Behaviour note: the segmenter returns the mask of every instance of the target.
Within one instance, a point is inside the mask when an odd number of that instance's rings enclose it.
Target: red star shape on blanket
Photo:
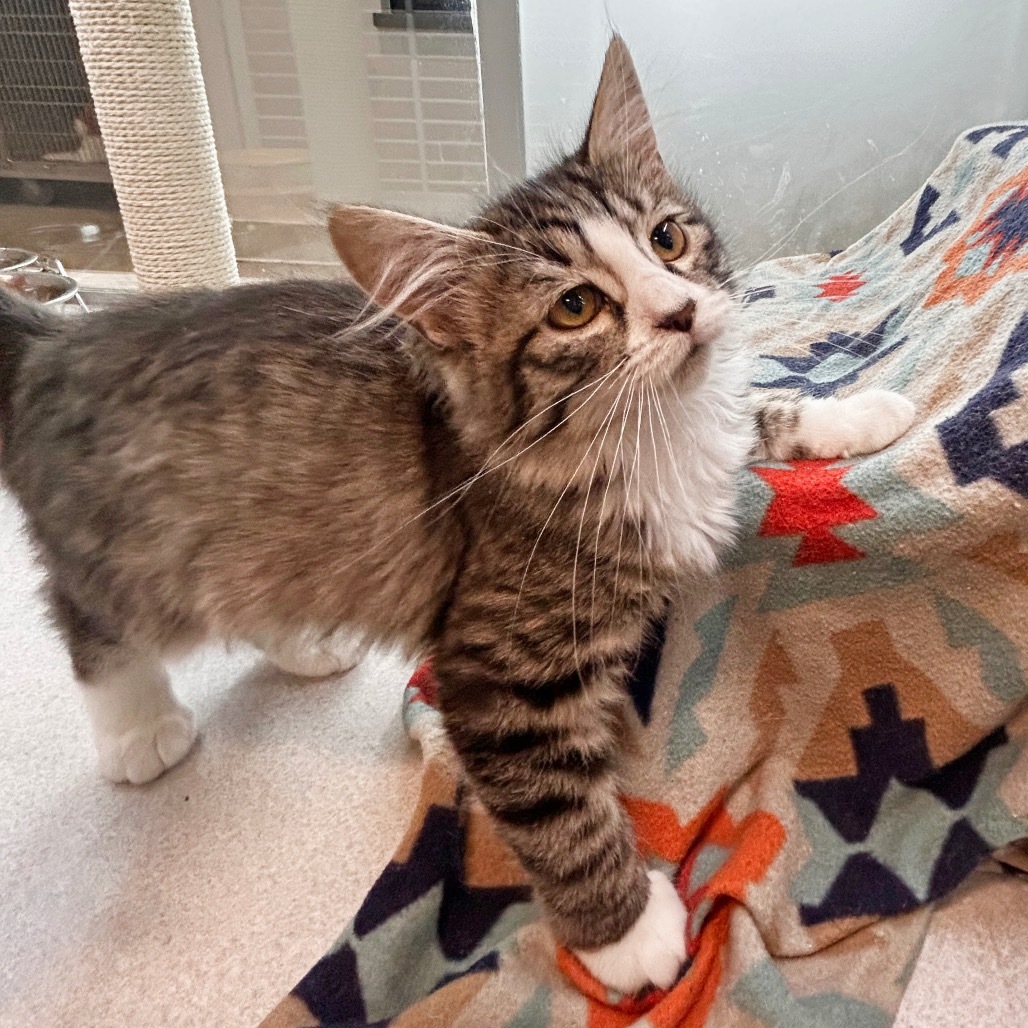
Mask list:
[[[774,490],[775,494],[764,516],[758,534],[763,537],[801,535],[802,539],[793,559],[793,565],[798,566],[862,558],[863,552],[838,537],[831,529],[878,517],[875,509],[847,489],[841,482],[850,469],[849,465],[833,467],[830,460],[807,461],[794,461],[788,469],[754,467],[753,471]]]
[[[833,302],[840,302],[848,298],[865,285],[865,281],[859,273],[849,272],[841,274],[833,275],[819,285],[820,292],[817,298],[825,298]]]

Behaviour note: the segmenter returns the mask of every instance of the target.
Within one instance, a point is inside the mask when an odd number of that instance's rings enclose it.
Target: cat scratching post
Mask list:
[[[136,274],[143,289],[154,290],[196,286],[224,286],[238,281],[237,266],[188,0],[69,0]]]

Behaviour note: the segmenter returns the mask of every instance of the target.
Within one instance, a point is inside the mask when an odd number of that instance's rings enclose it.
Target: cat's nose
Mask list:
[[[692,328],[696,305],[694,300],[689,298],[679,310],[668,315],[660,322],[658,327],[667,331],[689,332]]]

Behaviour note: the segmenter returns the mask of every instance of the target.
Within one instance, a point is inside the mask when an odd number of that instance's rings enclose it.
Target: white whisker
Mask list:
[[[623,467],[620,460],[626,425],[639,379],[632,377],[630,390],[625,402],[619,436],[611,461],[611,465],[597,520],[596,536],[594,542],[594,554],[592,578],[590,624],[591,634],[595,623],[596,587],[600,538],[604,524],[604,515],[610,490],[616,475],[620,475],[624,480]],[[617,583],[615,578],[612,600],[612,609],[616,607]],[[623,516],[624,502],[621,509]]]
[[[600,461],[603,456],[607,437],[616,413],[617,406],[631,380],[630,376],[626,376],[624,381],[608,412],[603,419],[606,425],[589,478],[585,496],[583,500],[582,511],[577,536],[572,572],[571,613],[573,650],[576,670],[581,671],[578,650],[578,637],[576,616],[577,570],[585,519],[594,481]],[[613,472],[608,467],[608,482]]]
[[[560,493],[554,505],[542,526],[531,551],[521,580],[512,616],[511,632],[512,632],[531,565],[544,534],[565,496],[572,486],[586,461],[604,426],[602,422],[586,448],[581,459],[575,469],[569,477],[567,483]]]

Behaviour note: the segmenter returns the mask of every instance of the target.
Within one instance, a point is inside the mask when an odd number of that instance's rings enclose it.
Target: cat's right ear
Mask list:
[[[621,162],[628,153],[647,162],[661,163],[657,142],[639,78],[626,43],[620,36],[614,35],[608,47],[585,138],[578,155],[581,162],[597,165],[610,161]]]
[[[363,205],[339,205],[332,210],[329,219],[329,233],[338,255],[358,285],[382,308],[396,313],[413,324],[434,344],[445,348],[453,343],[457,334],[453,321],[455,292],[459,289],[461,264],[467,259],[473,234],[423,219]]]

